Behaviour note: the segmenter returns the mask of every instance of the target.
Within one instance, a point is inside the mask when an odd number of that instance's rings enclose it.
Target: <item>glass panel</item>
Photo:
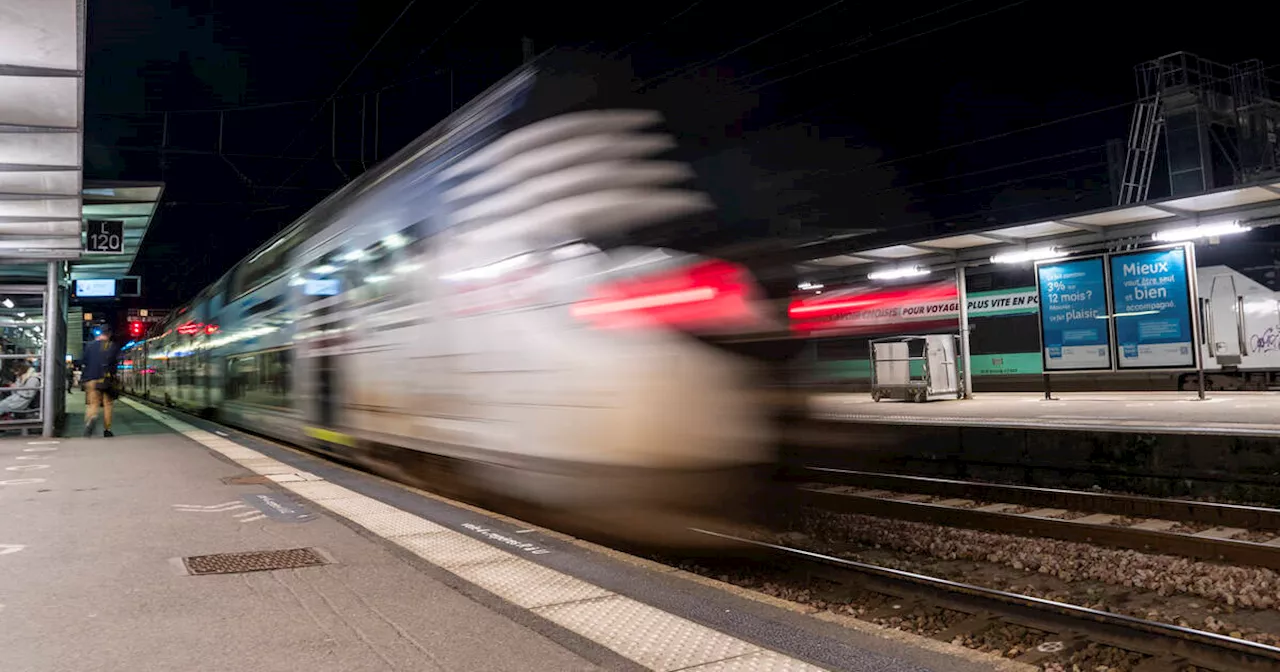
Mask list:
[[[28,424],[41,421],[41,393],[44,380],[42,355],[44,343],[43,324],[43,295],[12,294],[0,296],[0,389],[0,425]]]
[[[292,351],[288,349],[234,356],[229,358],[226,388],[226,399],[248,403],[276,407],[289,407],[290,402],[288,394]]]

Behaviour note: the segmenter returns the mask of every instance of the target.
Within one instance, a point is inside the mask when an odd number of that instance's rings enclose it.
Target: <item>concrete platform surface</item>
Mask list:
[[[243,433],[134,402],[120,406],[115,438],[23,439],[0,440],[0,666],[13,672],[277,671],[352,672],[391,670],[656,670],[697,672],[854,670],[902,672],[1020,670],[1026,667],[911,635],[845,627],[621,554],[595,550],[575,540],[410,490]],[[324,565],[266,571],[195,575],[191,558],[203,555],[314,548]]]
[[[228,486],[218,479],[245,474],[242,468],[216,459],[156,422],[125,412],[114,439],[14,440],[0,442],[0,511],[0,669],[13,672],[227,671],[502,670],[594,670],[598,666],[434,579],[328,516],[320,515],[303,522],[279,522],[244,502],[244,495],[273,493],[267,486]],[[337,561],[328,566],[238,574],[193,576],[179,574],[170,559],[205,554],[318,546]]]
[[[942,400],[920,403],[887,400],[875,403],[868,393],[836,393],[814,394],[807,397],[810,416],[821,419],[897,424],[1077,429],[1280,437],[1280,392],[1209,392],[1206,400],[1199,400],[1195,392],[1054,392],[1054,400],[1045,400],[1042,393],[979,393],[969,400]]]

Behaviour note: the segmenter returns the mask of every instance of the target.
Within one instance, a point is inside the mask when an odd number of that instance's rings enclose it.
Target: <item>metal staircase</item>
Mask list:
[[[1119,204],[1124,205],[1141,202],[1147,199],[1153,172],[1158,145],[1164,122],[1161,97],[1159,89],[1147,99],[1140,100],[1135,107],[1130,125],[1126,156],[1119,197]]]

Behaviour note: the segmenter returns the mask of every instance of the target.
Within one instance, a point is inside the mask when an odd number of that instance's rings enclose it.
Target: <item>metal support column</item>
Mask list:
[[[61,262],[47,262],[47,273],[45,293],[43,357],[42,403],[43,437],[50,438],[55,436],[58,404],[60,400],[62,375],[61,366],[61,353],[56,344],[60,342],[59,327],[61,270]]]
[[[956,277],[959,317],[960,352],[959,357],[962,364],[963,399],[973,399],[970,348],[970,329],[967,305],[967,286],[964,264],[956,266]]]

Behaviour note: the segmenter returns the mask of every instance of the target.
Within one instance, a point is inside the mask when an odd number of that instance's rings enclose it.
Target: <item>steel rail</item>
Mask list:
[[[1080,632],[1099,642],[1156,656],[1178,656],[1193,664],[1212,669],[1250,670],[1273,670],[1280,666],[1280,648],[1216,633],[1009,592],[827,555],[820,553],[703,529],[693,529],[698,532],[771,552],[791,561],[799,560],[849,571],[898,586],[907,585],[944,599],[964,598],[979,610],[997,614],[1022,623],[1030,622],[1035,629],[1052,632]]]

